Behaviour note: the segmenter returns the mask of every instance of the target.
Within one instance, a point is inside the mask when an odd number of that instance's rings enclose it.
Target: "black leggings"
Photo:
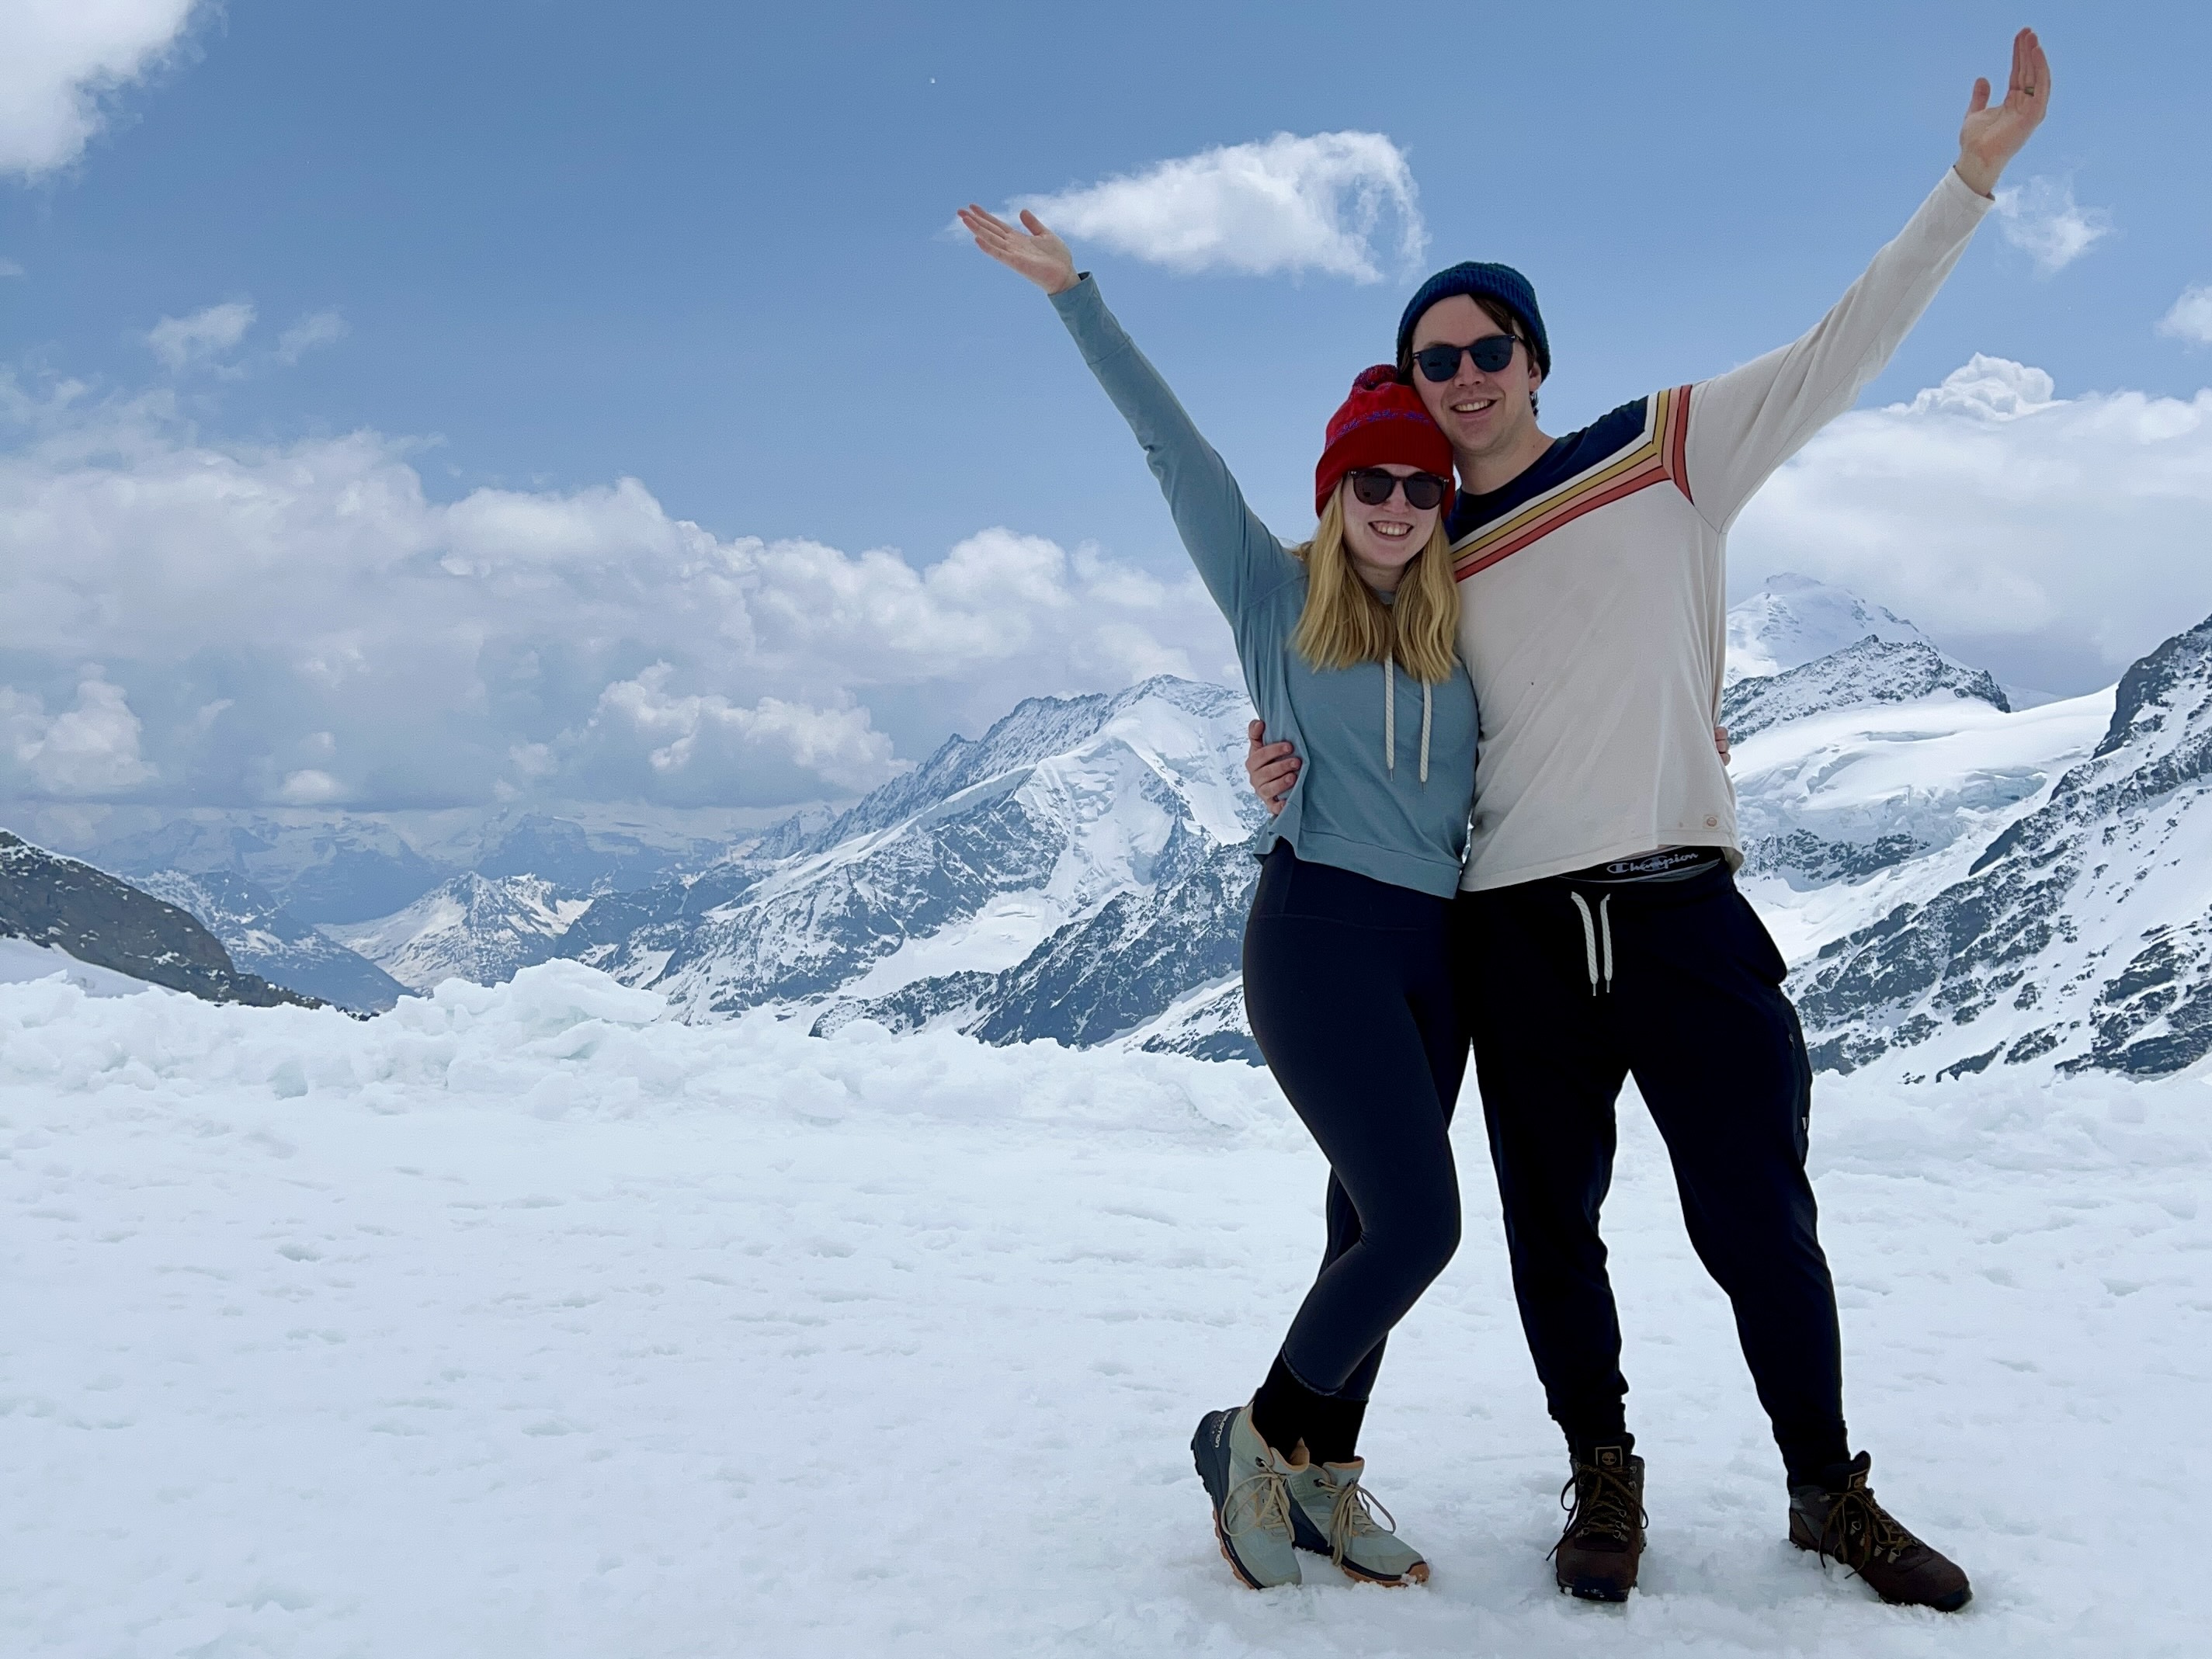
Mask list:
[[[1303,1437],[1317,1456],[1346,1460],[1380,1365],[1386,1337],[1453,1255],[1462,1231],[1458,1189],[1448,1131],[1468,1053],[1452,980],[1451,902],[1297,857],[1288,842],[1278,842],[1264,863],[1243,940],[1243,985],[1250,1027],[1277,1082],[1332,1165],[1327,1194],[1328,1243],[1322,1268],[1291,1326],[1274,1370],[1255,1403],[1255,1420],[1269,1443],[1287,1452]]]

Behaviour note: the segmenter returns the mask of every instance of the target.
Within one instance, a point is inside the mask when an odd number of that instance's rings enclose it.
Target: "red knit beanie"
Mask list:
[[[1442,511],[1449,515],[1453,503],[1453,455],[1449,442],[1431,417],[1413,386],[1400,382],[1392,365],[1376,365],[1358,375],[1350,395],[1328,423],[1326,447],[1316,470],[1316,512],[1320,515],[1346,472],[1382,464],[1412,465],[1433,473],[1447,481]]]

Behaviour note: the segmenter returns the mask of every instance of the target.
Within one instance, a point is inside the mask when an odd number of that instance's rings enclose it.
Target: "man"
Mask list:
[[[1556,441],[1536,423],[1551,349],[1532,289],[1510,267],[1465,263],[1431,276],[1404,312],[1398,363],[1451,442],[1462,491],[1449,523],[1463,604],[1459,642],[1481,705],[1478,790],[1462,888],[1462,981],[1522,1322],[1553,1414],[1569,1440],[1576,1503],[1554,1558],[1560,1589],[1589,1599],[1625,1600],[1643,1552],[1644,1463],[1626,1425],[1619,1324],[1597,1223],[1612,1170],[1618,1089],[1632,1074],[1668,1148],[1692,1245],[1733,1303],[1741,1346],[1786,1466],[1792,1541],[1854,1568],[1885,1600],[1955,1611],[1971,1598],[1966,1573],[1905,1530],[1872,1498],[1867,1453],[1852,1456],[1842,1413],[1839,1324],[1804,1166],[1811,1073],[1778,954],[1732,880],[1740,862],[1731,792],[1713,727],[1723,680],[1725,532],[1760,483],[1876,376],[1955,264],[1990,202],[1996,179],[2048,107],[2049,68],[2033,31],[2020,32],[2002,103],[1976,82],[1953,170],[1832,311],[1796,343],[1717,378],[1644,398]],[[1295,783],[1297,760],[1255,727],[1248,771],[1272,808]]]

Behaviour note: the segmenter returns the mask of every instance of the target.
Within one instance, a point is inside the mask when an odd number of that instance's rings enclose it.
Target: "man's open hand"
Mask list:
[[[2008,86],[2002,103],[1991,104],[1991,85],[1985,77],[1976,80],[1960,133],[1960,153],[1955,169],[1969,186],[1984,196],[1990,196],[2005,166],[2017,154],[2042,120],[2048,106],[2051,74],[2048,61],[2033,29],[2023,28],[2015,36]]]

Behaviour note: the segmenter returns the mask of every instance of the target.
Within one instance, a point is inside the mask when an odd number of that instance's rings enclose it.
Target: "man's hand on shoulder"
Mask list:
[[[1249,745],[1245,765],[1249,781],[1271,815],[1279,815],[1302,764],[1296,754],[1294,745],[1287,742],[1266,744],[1264,723],[1255,719],[1248,724]]]
[[[1976,80],[1960,133],[1960,153],[1955,168],[1963,181],[1983,196],[1990,196],[2004,167],[2025,144],[2047,111],[2050,91],[2050,65],[2034,30],[2023,27],[2015,37],[2008,85],[2002,101],[1992,105],[1990,83],[1985,77]]]

